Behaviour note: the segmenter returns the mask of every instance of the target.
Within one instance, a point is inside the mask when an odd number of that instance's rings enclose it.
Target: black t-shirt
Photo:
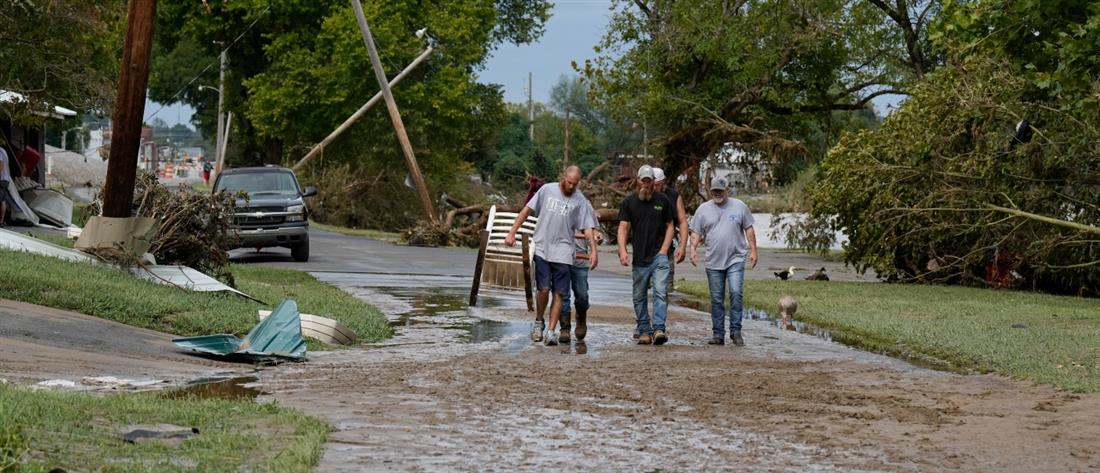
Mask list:
[[[679,198],[678,192],[670,185],[666,185],[665,190],[662,192],[668,200],[672,207],[673,217],[673,221],[674,225],[679,225],[679,216],[676,207],[677,202]]]
[[[675,221],[674,205],[669,203],[668,199],[663,193],[655,192],[649,201],[641,201],[636,192],[631,194],[622,202],[620,209],[619,220],[630,222],[631,230],[629,237],[633,246],[633,266],[649,266],[659,252],[664,239],[667,224]]]

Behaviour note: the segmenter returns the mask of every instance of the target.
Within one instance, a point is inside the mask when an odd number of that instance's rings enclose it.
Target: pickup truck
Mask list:
[[[294,261],[304,262],[309,260],[309,242],[308,227],[309,211],[304,198],[318,194],[314,187],[301,188],[292,170],[276,166],[227,169],[218,174],[213,189],[215,193],[224,191],[234,194],[241,192],[247,194],[248,198],[237,198],[236,203],[235,224],[239,240],[236,248],[253,248],[282,247],[289,248]]]

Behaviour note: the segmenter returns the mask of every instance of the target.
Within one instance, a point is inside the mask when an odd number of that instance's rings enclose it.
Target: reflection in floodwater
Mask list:
[[[224,378],[205,378],[196,380],[181,388],[166,391],[163,396],[170,399],[176,399],[192,397],[206,399],[254,399],[263,393],[260,389],[246,386],[246,385],[257,381],[257,377],[248,376],[244,377]]]

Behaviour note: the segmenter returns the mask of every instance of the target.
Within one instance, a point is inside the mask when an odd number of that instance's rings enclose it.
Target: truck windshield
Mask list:
[[[226,191],[233,193],[243,191],[251,196],[262,195],[277,195],[298,196],[299,190],[295,181],[290,173],[284,172],[257,172],[254,173],[224,174],[218,181],[215,192]]]

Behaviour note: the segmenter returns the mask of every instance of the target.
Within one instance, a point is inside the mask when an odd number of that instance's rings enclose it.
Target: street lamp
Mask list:
[[[215,142],[215,160],[216,165],[220,165],[222,162],[222,156],[223,152],[222,148],[224,139],[223,135],[226,131],[224,130],[223,105],[222,92],[221,87],[217,88],[205,85],[199,85],[198,90],[211,90],[218,93],[218,105],[217,128]]]

